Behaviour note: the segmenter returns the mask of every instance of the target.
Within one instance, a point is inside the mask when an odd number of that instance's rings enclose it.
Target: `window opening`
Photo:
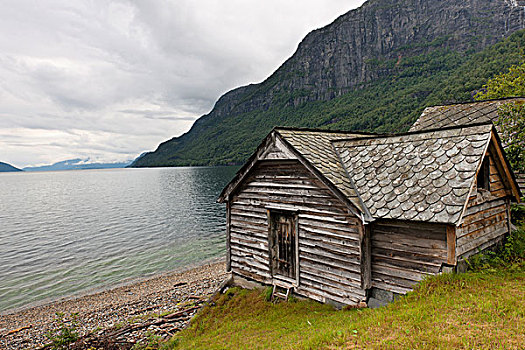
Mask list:
[[[481,189],[490,190],[490,167],[489,158],[490,157],[486,156],[483,161],[480,169],[477,175],[477,188]]]

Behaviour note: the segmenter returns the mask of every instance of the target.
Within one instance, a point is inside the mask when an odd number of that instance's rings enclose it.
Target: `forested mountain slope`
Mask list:
[[[240,163],[246,159],[264,136],[275,126],[294,126],[367,131],[398,131],[407,129],[425,106],[471,99],[471,92],[481,87],[491,76],[522,60],[525,43],[525,33],[521,31],[509,37],[513,33],[525,27],[525,2],[502,0],[445,0],[441,1],[421,0],[370,0],[361,7],[344,14],[331,24],[308,34],[299,46],[295,54],[264,82],[238,88],[227,93],[220,98],[211,112],[197,120],[189,132],[161,144],[155,152],[146,153],[131,165],[136,167],[194,165],[214,165]]]

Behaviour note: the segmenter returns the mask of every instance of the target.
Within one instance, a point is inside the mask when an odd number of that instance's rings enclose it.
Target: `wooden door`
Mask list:
[[[296,242],[297,238],[296,225],[296,220],[294,215],[280,212],[270,212],[270,219],[269,241],[270,245],[270,255],[272,275],[284,276],[292,279],[296,279]]]

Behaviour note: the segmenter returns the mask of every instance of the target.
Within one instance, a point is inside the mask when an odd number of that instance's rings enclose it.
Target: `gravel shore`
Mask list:
[[[124,346],[114,348],[127,348],[125,344],[132,344],[143,339],[147,333],[169,338],[175,332],[185,326],[190,316],[196,312],[199,305],[209,298],[227,277],[224,262],[215,262],[180,272],[174,272],[96,293],[67,300],[63,300],[8,314],[3,313],[0,317],[0,349],[33,349],[42,347],[50,341],[45,335],[57,326],[57,313],[63,313],[66,319],[71,319],[71,315],[77,314],[77,331],[81,337],[87,334],[103,336],[110,330],[129,329],[128,334],[122,335]],[[162,322],[162,315],[165,315],[169,322]]]

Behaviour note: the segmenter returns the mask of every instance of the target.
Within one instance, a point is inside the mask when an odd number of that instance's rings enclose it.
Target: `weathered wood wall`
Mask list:
[[[490,160],[490,191],[482,190],[475,188],[470,197],[467,206],[463,219],[462,225],[458,227],[457,232],[456,252],[458,259],[465,258],[478,252],[494,244],[503,238],[505,234],[509,232],[509,191],[505,189],[504,183],[492,156],[489,156]]]
[[[234,193],[230,203],[230,234],[231,266],[234,273],[268,284],[272,284],[268,247],[268,216],[267,209],[272,208],[298,212],[299,257],[299,286],[294,292],[324,302],[331,300],[347,304],[353,304],[365,299],[365,290],[361,288],[360,244],[359,229],[361,223],[329,189],[296,160],[263,160],[257,164],[239,190]]]
[[[524,195],[525,197],[525,173],[516,173],[515,175],[520,189],[523,196]]]
[[[393,220],[379,220],[371,225],[372,265],[372,286],[378,288],[396,293],[403,294],[411,290],[414,285],[428,275],[439,273],[442,264],[447,262],[447,226],[442,224],[435,224],[416,222],[408,222]]]

